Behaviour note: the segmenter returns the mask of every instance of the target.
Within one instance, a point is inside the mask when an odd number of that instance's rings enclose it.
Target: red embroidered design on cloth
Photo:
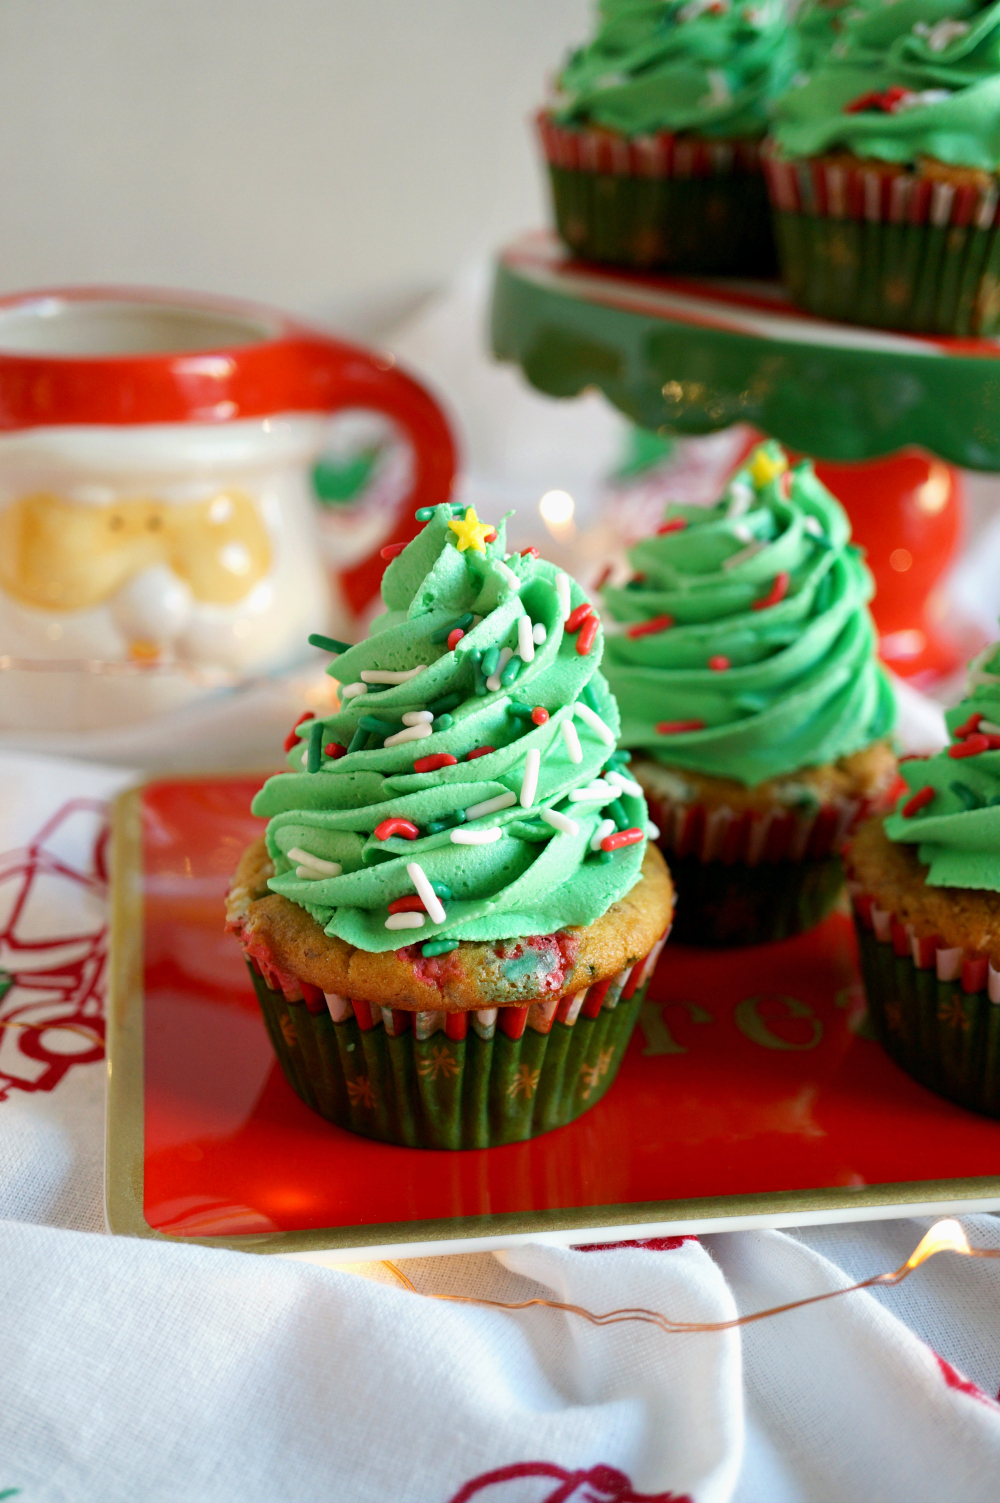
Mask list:
[[[627,1476],[613,1467],[601,1465],[586,1470],[570,1471],[555,1464],[543,1462],[519,1462],[492,1471],[468,1482],[448,1502],[465,1503],[473,1498],[482,1499],[482,1503],[522,1503],[529,1495],[521,1488],[511,1488],[504,1485],[530,1479],[551,1480],[551,1490],[531,1491],[531,1503],[692,1503],[689,1496],[666,1492],[653,1495],[634,1491]]]
[[[975,1399],[988,1405],[994,1409],[998,1407],[998,1402],[936,1352],[931,1349],[945,1382],[949,1388],[962,1392]]]
[[[0,854],[0,1103],[14,1091],[51,1091],[74,1065],[98,1062],[104,1055],[104,993],[107,940],[104,906],[107,894],[105,805],[95,799],[73,799],[61,807],[23,849]],[[73,933],[38,933],[45,916],[69,897],[74,910],[94,908],[96,921]],[[82,817],[99,824],[83,867],[61,852],[61,847],[76,843],[71,825]]]

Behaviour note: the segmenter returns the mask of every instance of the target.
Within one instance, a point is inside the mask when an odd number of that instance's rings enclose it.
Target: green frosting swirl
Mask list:
[[[849,11],[839,12],[840,35],[815,73],[800,87],[792,87],[775,108],[774,137],[787,157],[815,157],[836,148],[847,149],[860,157],[911,164],[924,155],[950,165],[994,171],[1000,161],[1000,0],[983,6],[972,0],[859,0]],[[844,108],[868,95],[885,96],[887,89],[906,93],[852,112]]]
[[[617,708],[599,667],[604,639],[599,631],[587,656],[576,650],[580,637],[564,630],[555,566],[528,556],[504,556],[504,525],[494,541],[460,551],[451,506],[441,505],[421,532],[385,570],[381,591],[387,611],[373,622],[370,638],[344,652],[329,670],[346,686],[375,670],[397,673],[427,665],[407,681],[344,698],[339,713],[301,724],[287,773],[270,778],[253,802],[254,813],[268,816],[267,845],[277,870],[269,886],[308,910],[328,933],[372,953],[416,943],[501,940],[593,923],[639,879],[646,840],[608,853],[589,849],[602,818],[647,830],[643,798],[601,782],[584,801],[567,796],[596,782],[612,756],[619,725]],[[387,904],[416,892],[406,865],[415,861],[441,892],[446,921],[409,929],[387,929]],[[546,634],[511,683],[498,689],[486,687],[497,649],[518,647],[518,622],[526,617]],[[462,811],[507,794],[521,795],[528,752],[540,752],[539,786],[531,804],[463,818]],[[403,729],[402,714],[428,710],[435,716],[426,738],[383,744]],[[393,816],[413,822],[420,838],[375,838],[375,828]],[[342,866],[342,873],[310,880],[293,850]],[[458,834],[499,828],[499,837],[482,844],[455,844],[451,824],[459,819]],[[574,820],[577,833],[555,829],[539,816],[544,808]],[[415,772],[414,761],[443,753],[455,760],[435,771]],[[575,725],[583,760],[572,761],[562,725]],[[447,629],[464,616],[466,631],[451,651],[446,644]],[[588,708],[608,727],[610,745],[587,721]],[[527,713],[536,706],[548,710],[549,719],[537,726]],[[333,744],[355,749],[333,759],[320,750]],[[587,598],[567,579],[574,608]],[[469,761],[469,753],[485,746],[494,749]],[[317,771],[306,771],[311,743]],[[380,723],[365,735],[365,717]]]
[[[795,44],[780,0],[600,0],[600,24],[594,40],[571,55],[558,82],[562,96],[554,115],[567,124],[590,123],[634,136],[659,131],[690,131],[706,137],[732,138],[761,136],[767,128],[770,102],[786,86],[795,69]]]
[[[945,715],[952,746],[931,757],[907,759],[899,767],[908,788],[884,826],[891,840],[918,844],[918,859],[930,868],[926,881],[931,885],[1000,891],[1000,649],[993,643],[971,665],[966,699]],[[934,791],[930,801],[911,811],[908,817],[901,812],[912,797],[926,787]],[[948,750],[972,748],[974,755],[951,756]],[[982,740],[972,742],[969,733],[982,735]]]
[[[875,629],[866,605],[874,589],[870,574],[853,544],[846,514],[804,460],[785,477],[786,459],[773,441],[759,448],[714,507],[671,505],[664,532],[638,543],[628,554],[637,576],[624,587],[604,590],[611,615],[622,623],[666,622],[650,634],[608,636],[605,670],[622,712],[622,742],[667,765],[734,780],[749,786],[848,755],[890,732],[894,719],[894,700],[885,674],[875,657]]]

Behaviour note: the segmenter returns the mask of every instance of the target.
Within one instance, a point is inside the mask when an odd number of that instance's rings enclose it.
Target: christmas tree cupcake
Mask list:
[[[598,667],[604,642],[598,619],[576,583],[531,550],[505,557],[503,523],[489,528],[472,511],[444,505],[426,514],[426,527],[388,564],[381,589],[386,610],[358,646],[314,639],[338,655],[331,670],[342,684],[338,713],[300,721],[288,742],[290,771],[270,779],[254,800],[254,812],[268,817],[267,836],[246,852],[229,895],[229,919],[249,960],[265,1021],[286,1077],[307,1103],[331,1121],[371,1137],[411,1146],[470,1149],[521,1140],[564,1124],[598,1101],[614,1078],[671,917],[672,887],[661,855],[647,843],[646,803],[615,750],[618,710]]]
[[[645,791],[678,891],[675,937],[693,943],[730,946],[782,938],[815,924],[835,902],[843,882],[838,850],[855,821],[884,799],[895,778],[895,760],[888,742],[894,719],[894,696],[875,654],[875,631],[867,605],[873,586],[842,509],[804,460],[790,469],[779,444],[761,445],[715,507],[671,506],[658,534],[638,544],[628,554],[636,576],[623,587],[605,589],[605,602],[622,629],[607,641],[606,671],[622,713],[621,743],[636,753],[631,772]]]
[[[805,58],[819,64],[776,103],[773,139],[764,154],[784,279],[796,301],[815,314],[895,329],[958,335],[989,335],[1000,329],[998,206],[1000,199],[1000,2],[943,4],[937,0],[862,0],[831,14],[839,33],[824,53],[821,7],[811,6],[805,17]]]
[[[571,55],[558,80],[558,97],[540,117],[541,140],[549,166],[559,235],[580,256],[621,265],[760,275],[773,274],[776,264],[759,151],[774,97],[786,87],[794,71],[795,48],[782,0],[658,0],[600,0],[598,29],[592,40]]]
[[[930,1088],[972,1109],[1000,1117],[1000,856],[1000,651],[994,644],[973,664],[966,699],[946,715],[951,744],[931,758],[906,758],[899,767],[906,785],[890,818],[869,820],[856,832],[847,853],[864,979],[870,1012],[880,1042],[903,1068]]]

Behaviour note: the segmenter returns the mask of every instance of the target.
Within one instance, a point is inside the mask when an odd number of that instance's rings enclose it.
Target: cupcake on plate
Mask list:
[[[840,15],[840,35],[813,74],[779,100],[765,163],[784,278],[795,301],[815,314],[894,329],[957,335],[989,335],[1000,329],[1000,270],[996,229],[1000,140],[1000,3],[943,5],[937,0],[910,0],[894,5],[863,0]]]
[[[933,757],[904,759],[899,769],[907,786],[890,817],[866,821],[850,842],[847,858],[869,1012],[881,1044],[906,1071],[935,1091],[977,1111],[1000,1118],[1000,870],[1000,651],[993,645],[973,664],[966,700],[946,715],[951,744]]]
[[[608,639],[605,667],[622,715],[621,743],[635,753],[630,770],[645,793],[677,888],[676,939],[704,945],[748,944],[783,938],[816,924],[836,902],[843,880],[838,851],[855,821],[884,800],[895,779],[895,761],[889,742],[896,708],[887,678],[875,655],[876,635],[867,605],[873,586],[842,509],[804,460],[790,469],[778,443],[760,446],[713,507],[672,505],[658,533],[629,550],[635,578],[604,593],[607,607],[622,629]]]
[[[570,248],[583,257],[623,266],[768,276],[777,269],[759,153],[773,98],[785,88],[794,71],[795,48],[781,0],[658,0],[601,0],[594,39],[571,55],[558,80],[558,97],[539,119],[542,144],[548,162],[558,233]]]
[[[599,670],[604,636],[580,587],[533,551],[505,557],[503,523],[489,528],[470,510],[442,505],[386,569],[381,590],[386,610],[357,647],[314,638],[338,655],[331,670],[342,684],[339,712],[301,721],[289,739],[289,772],[268,779],[252,808],[269,819],[265,837],[245,853],[229,896],[229,920],[245,951],[275,1051],[291,1084],[311,1107],[339,1125],[392,1143],[437,1148],[478,1148],[525,1139],[570,1121],[600,1099],[614,1078],[672,915],[672,887],[660,852],[648,845],[646,804],[614,751],[619,725],[617,707]]]

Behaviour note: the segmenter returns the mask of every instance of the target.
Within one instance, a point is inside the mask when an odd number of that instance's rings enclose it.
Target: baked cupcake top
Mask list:
[[[886,832],[893,841],[917,844],[919,861],[928,867],[927,884],[1000,892],[1000,647],[993,643],[971,664],[966,698],[945,716],[950,735],[949,747],[929,758],[906,758],[898,768],[908,787],[885,824]]]
[[[561,123],[603,126],[630,136],[663,131],[689,131],[706,137],[733,138],[760,136],[768,125],[770,100],[785,88],[794,71],[795,47],[780,0],[600,0],[598,30],[592,41],[572,54],[559,79],[560,96],[552,112]]]
[[[924,156],[952,166],[994,171],[1000,161],[1000,0],[978,5],[974,0],[861,0],[839,16],[840,34],[816,72],[799,87],[792,87],[775,107],[774,138],[785,156],[810,158],[843,148],[860,157],[907,165]]]
[[[667,765],[753,786],[800,769],[832,762],[890,733],[896,709],[888,680],[875,655],[876,633],[866,604],[874,591],[871,576],[850,536],[848,517],[805,460],[791,468],[777,442],[761,445],[713,507],[671,505],[659,532],[629,550],[635,577],[623,587],[604,590],[608,611],[626,630],[608,638],[605,668],[622,714],[622,742]]]
[[[268,885],[308,911],[326,931],[363,950],[377,953],[420,941],[424,955],[439,955],[465,941],[494,941],[591,924],[638,881],[646,842],[646,805],[614,749],[619,727],[617,707],[599,670],[604,638],[596,616],[576,582],[531,551],[505,556],[504,524],[480,524],[472,508],[435,507],[420,535],[389,563],[382,582],[385,613],[374,621],[368,639],[341,652],[330,669],[342,684],[339,712],[302,722],[290,738],[289,772],[270,778],[254,800],[253,812],[270,817],[265,839],[276,870]]]

